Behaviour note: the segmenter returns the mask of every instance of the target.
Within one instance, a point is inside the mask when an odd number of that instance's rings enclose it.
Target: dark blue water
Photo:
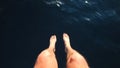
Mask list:
[[[88,62],[90,66],[90,68],[119,68],[120,62],[120,10],[120,1],[118,0],[14,0],[6,1],[8,0],[4,0],[0,2],[0,22],[2,25],[2,33],[1,37],[2,39],[2,43],[1,47],[2,47],[1,51],[2,57],[2,67],[0,68],[33,68],[36,58],[39,53],[39,52],[48,47],[49,43],[49,38],[52,34],[56,34],[58,39],[56,46],[57,51],[56,52],[57,59],[59,64],[59,68],[65,68],[65,58],[64,47],[62,37],[62,33],[66,32],[70,35],[72,47],[78,51],[83,55],[84,55]]]
[[[61,14],[66,21],[63,22],[75,24],[78,23],[76,24],[83,23],[87,23],[100,24],[99,22],[103,23],[106,22],[106,23],[109,22],[113,21],[115,22],[119,22],[120,20],[119,12],[120,10],[120,1],[114,0],[65,0],[67,1],[61,0],[45,0],[44,2],[48,5],[52,7],[54,7],[58,8],[59,11],[60,9]]]

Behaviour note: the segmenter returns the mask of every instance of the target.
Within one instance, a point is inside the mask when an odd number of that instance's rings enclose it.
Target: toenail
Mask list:
[[[52,37],[54,40],[55,36],[55,35],[53,35]]]
[[[67,34],[64,34],[65,37],[67,37]]]

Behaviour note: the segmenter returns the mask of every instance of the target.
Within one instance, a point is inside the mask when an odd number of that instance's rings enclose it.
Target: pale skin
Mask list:
[[[54,51],[55,53],[55,45],[57,40],[56,35],[54,35],[50,37],[50,42],[49,47],[41,52],[38,56],[36,62],[34,66],[34,68],[58,68],[58,65],[55,54]],[[63,38],[65,46],[65,51],[67,54],[67,58],[66,56],[67,61],[66,64],[66,68],[89,68],[88,64],[84,57],[74,49],[71,47],[69,35],[65,33],[63,34]]]

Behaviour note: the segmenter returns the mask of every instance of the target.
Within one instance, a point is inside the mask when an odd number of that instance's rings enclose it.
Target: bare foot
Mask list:
[[[70,39],[68,35],[69,34],[64,33],[63,36],[63,38],[65,46],[65,51],[68,52],[68,48],[70,50],[71,49],[72,51],[72,48],[70,44]]]
[[[50,38],[50,44],[48,49],[50,49],[54,51],[55,53],[55,45],[57,40],[56,35],[52,35]]]

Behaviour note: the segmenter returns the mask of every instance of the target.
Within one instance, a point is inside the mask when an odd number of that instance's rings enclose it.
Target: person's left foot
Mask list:
[[[57,40],[56,35],[52,35],[50,38],[50,42],[48,50],[49,49],[50,49],[54,51],[55,51],[55,45]]]

